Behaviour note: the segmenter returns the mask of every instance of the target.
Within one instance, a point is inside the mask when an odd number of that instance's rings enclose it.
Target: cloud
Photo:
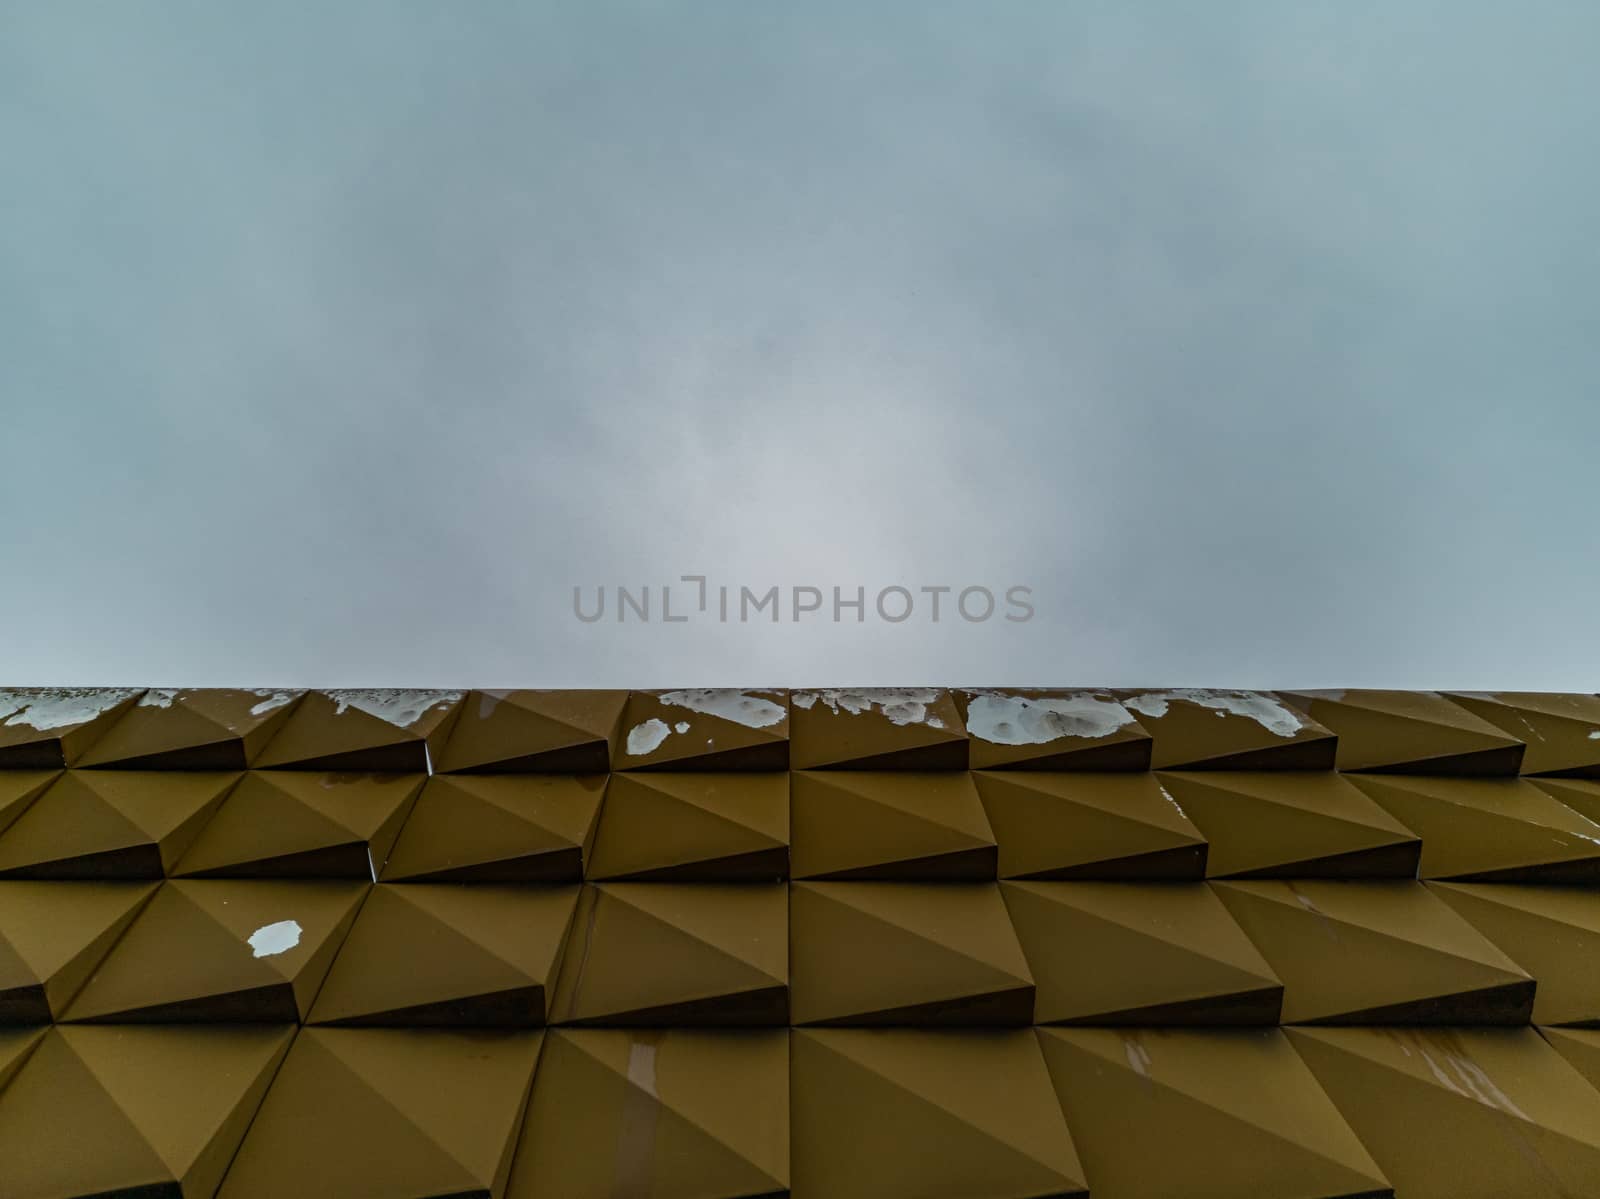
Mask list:
[[[1592,451],[1600,442],[1591,215],[1600,205],[1600,168],[1581,150],[1600,104],[1581,53],[1600,25],[1588,5],[1547,5],[1543,20],[1455,6],[1233,6],[1225,13],[1105,5],[1048,8],[589,5],[529,14],[522,5],[275,7],[243,15],[172,3],[89,16],[49,4],[18,11],[0,54],[0,132],[13,151],[0,231],[0,315],[15,337],[0,368],[10,431],[0,442],[1,548],[16,577],[0,594],[0,627],[22,631],[4,658],[16,681],[645,684],[1002,681],[1594,688],[1600,645]],[[660,585],[688,572],[751,585],[1033,584],[1040,614],[1027,625],[580,626],[569,616],[572,585]]]

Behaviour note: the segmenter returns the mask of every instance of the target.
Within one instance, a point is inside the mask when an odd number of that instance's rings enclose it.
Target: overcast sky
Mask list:
[[[1565,3],[1095,4],[78,4],[0,3],[0,683],[599,685],[957,683],[1600,688],[1600,84],[1600,5]],[[735,587],[866,587],[869,619],[781,621],[659,623],[659,588],[689,573]],[[1032,587],[1032,621],[879,620],[870,597],[891,585]],[[573,586],[652,587],[652,623],[575,620]]]

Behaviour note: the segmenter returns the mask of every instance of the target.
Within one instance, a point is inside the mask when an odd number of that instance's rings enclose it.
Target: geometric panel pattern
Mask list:
[[[463,706],[464,692],[411,689],[345,689],[309,692],[302,697],[289,716],[251,765],[263,768],[318,771],[420,772],[430,770],[431,755],[441,751]]]
[[[606,787],[606,775],[527,774],[494,776],[436,775],[426,781],[379,874],[384,881],[515,883],[576,883],[583,879]]]
[[[325,981],[309,1016],[313,1024],[416,1026],[537,1026],[546,1023],[546,996],[570,928],[578,887],[526,888],[492,885],[472,886],[385,884],[372,888]]]
[[[1308,881],[1217,882],[1216,892],[1285,985],[1283,1023],[1432,1024],[1528,1024],[1536,982],[1457,913],[1420,883]]]
[[[789,1045],[785,1029],[561,1029],[547,1034],[507,1192],[508,1199],[542,1199],[546,1196],[677,1195],[725,1199],[786,1193],[789,1182]]]
[[[863,689],[793,691],[790,700],[791,765],[797,769],[932,770],[965,769],[968,764],[968,740],[955,698],[949,691],[936,688],[867,688]]]
[[[589,862],[588,877],[595,879],[721,882],[780,880],[786,876],[789,857],[789,786],[783,773],[690,773],[664,772],[612,775]]]
[[[786,695],[781,690],[681,689],[658,692],[634,692],[629,699],[622,722],[624,732],[613,758],[614,768],[627,770],[750,771],[781,771],[789,766],[789,715]]]
[[[997,848],[990,822],[970,775],[965,772],[908,772],[816,771],[794,773],[791,782],[792,877],[799,879],[980,880],[996,878]]]
[[[1037,1033],[1069,1126],[1079,1133],[1086,1170],[1096,1199],[1171,1195],[1347,1197],[1389,1195],[1389,1180],[1279,1030],[1051,1029]],[[1132,1130],[1159,1130],[1160,1143],[1135,1152],[1127,1141]]]
[[[280,1199],[284,1197],[449,1196],[502,1196],[544,1034],[537,1030],[454,1030],[306,1028],[299,1033],[230,1168],[219,1195],[227,1199]]]
[[[573,774],[603,773],[611,767],[612,747],[616,741],[628,695],[626,691],[475,690],[468,695],[433,768],[446,773],[518,773],[527,772]]]
[[[289,771],[251,771],[238,784],[171,873],[183,877],[376,879],[426,778],[422,775],[321,774]]]
[[[0,769],[39,769],[72,765],[144,692],[137,688],[0,688]]]
[[[809,882],[793,884],[791,950],[794,1024],[873,1025],[1024,1025],[1032,1023],[1035,984],[995,883],[951,884],[860,882]]]
[[[1415,878],[1422,840],[1341,775],[1330,772],[1213,772],[1161,772],[1157,776],[1191,821],[1204,832],[1208,845],[1207,873],[1209,877],[1346,878]]]
[[[0,881],[0,1025],[48,1024],[59,1016],[156,891],[158,884],[135,882],[79,883],[24,881]]]
[[[783,885],[613,882],[584,887],[574,920],[572,937],[550,1007],[556,1022],[584,1025],[707,1026],[785,1025],[788,1021],[787,891]]]
[[[1489,1199],[1506,1196],[1564,1199],[1595,1194],[1600,1171],[1600,1093],[1533,1029],[1305,1029],[1288,1029],[1287,1036],[1395,1188],[1395,1195],[1428,1199]]]
[[[75,764],[81,767],[108,767],[130,770],[242,770],[251,764],[290,716],[301,694],[291,690],[253,689],[151,689],[121,715]]]
[[[1533,887],[1504,884],[1432,883],[1430,889],[1538,981],[1532,1018],[1539,1025],[1572,1025],[1600,1027],[1600,891],[1568,887]]]
[[[1154,773],[1036,773],[983,771],[972,773],[998,844],[999,877],[1019,879],[1177,880],[1204,878],[1209,848],[1204,835]]]
[[[1526,743],[1520,771],[1524,775],[1574,776],[1600,778],[1600,696],[1518,692],[1479,693],[1449,692],[1447,698],[1510,735]]]
[[[1157,769],[1278,770],[1324,770],[1332,767],[1337,740],[1331,731],[1270,692],[1177,689],[1156,691],[1122,691],[1115,693],[1153,738],[1151,766]]]
[[[1575,883],[1600,881],[1600,825],[1563,803],[1542,788],[1524,780],[1358,776],[1355,781],[1371,798],[1423,838],[1419,877],[1542,883]]]
[[[972,769],[1142,771],[1150,767],[1152,739],[1133,714],[1108,691],[985,689],[953,692],[970,739],[969,764]]]
[[[1446,776],[1509,776],[1517,774],[1525,751],[1524,741],[1439,693],[1384,690],[1336,690],[1283,693],[1284,698],[1336,734],[1338,749],[1335,765],[1340,771],[1368,771]]]
[[[238,774],[72,770],[65,772],[0,832],[0,878],[67,879],[160,879],[171,870],[214,816],[239,778]]]
[[[884,1196],[1087,1196],[1090,1192],[1068,1124],[1062,1118],[1038,1044],[1030,1030],[970,1032],[901,1028],[897,1029],[798,1029],[791,1042],[792,1163],[794,1195],[868,1199]]]
[[[0,1097],[0,1162],[5,1163],[6,1194],[17,1196],[74,1195],[213,1195],[294,1037],[292,1026],[192,1026],[125,1028],[65,1026],[50,1030]]]
[[[905,687],[824,690],[482,691],[126,688],[0,691],[0,1196],[493,1197],[1157,1196],[1600,1195],[1600,697],[1541,694]]]
[[[1133,1025],[1272,1025],[1278,1022],[1284,989],[1266,961],[1209,888],[1201,883],[1142,886],[1123,883],[1016,882],[1002,882],[1002,892],[1038,988],[1034,1024]]]
[[[245,880],[175,880],[163,884],[69,1006],[64,1020],[109,1023],[260,1022],[291,1023],[303,1021],[366,892],[363,883],[307,881],[290,884]]]

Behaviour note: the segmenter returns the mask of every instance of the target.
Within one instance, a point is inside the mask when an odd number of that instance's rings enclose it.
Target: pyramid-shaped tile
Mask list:
[[[52,770],[13,770],[0,772],[0,834],[37,799],[59,776],[60,772]]]
[[[1523,755],[1523,742],[1442,695],[1428,691],[1338,690],[1282,693],[1286,699],[1339,736],[1336,764],[1338,770],[1473,776],[1509,776],[1517,774]]]
[[[0,1025],[0,1092],[4,1091],[7,1085],[16,1075],[47,1034],[48,1029],[44,1027],[9,1027]]]
[[[814,879],[989,880],[996,878],[998,846],[971,775],[964,771],[918,772],[815,771],[792,774],[791,817],[793,877]]]
[[[1600,891],[1584,888],[1528,886],[1524,885],[1434,883],[1429,888],[1538,981],[1532,1018],[1540,1025],[1600,1025]]]
[[[1210,877],[1365,878],[1415,878],[1422,841],[1345,777],[1333,772],[1206,772],[1162,772],[1158,779],[1205,835],[1209,845],[1207,870]]]
[[[975,772],[973,776],[999,845],[999,877],[1006,878],[1063,879],[1200,879],[1206,871],[1207,845],[1204,836],[1151,773],[1029,773],[1013,772]]]
[[[1600,880],[1600,826],[1530,782],[1516,779],[1481,779],[1359,776],[1356,784],[1402,823],[1422,837],[1419,877],[1508,882],[1592,883]]]
[[[605,775],[577,776],[528,774],[493,776],[434,776],[428,779],[405,821],[380,875],[384,881],[544,883],[577,882],[582,879],[584,862],[595,834],[606,784]]]
[[[1600,823],[1600,780],[1540,778],[1532,781],[1535,786],[1592,822]]]
[[[214,816],[239,777],[235,774],[102,771],[67,771],[0,833],[0,877],[50,879],[159,879],[170,870]]]
[[[1505,692],[1487,693],[1451,692],[1445,697],[1527,745],[1520,768],[1523,775],[1580,776],[1600,779],[1600,695],[1567,693]]]
[[[782,1025],[788,1023],[788,895],[784,884],[711,884],[618,882],[584,887],[550,1011],[550,1023],[628,1026],[691,1026]]]
[[[619,690],[477,690],[468,694],[434,767],[443,772],[502,773],[602,773],[610,769],[612,748],[617,738],[629,692]]]
[[[464,692],[410,689],[347,689],[307,692],[284,725],[252,764],[260,768],[332,771],[421,772],[429,768],[429,756],[442,751],[465,698]]]
[[[629,698],[614,764],[616,769],[780,771],[789,767],[789,715],[787,694],[781,690],[683,689],[657,692],[633,692]]]
[[[68,1007],[65,1020],[104,1023],[302,1022],[361,904],[368,886],[353,882],[176,880],[164,883]]]
[[[1283,1023],[1372,1024],[1526,1024],[1531,1013],[1535,981],[1423,885],[1412,881],[1220,881],[1211,885],[1284,984]]]
[[[0,1024],[48,1023],[61,1015],[73,997],[155,892],[158,884],[147,882],[60,882],[0,881]]]
[[[966,1199],[995,1196],[1064,1198],[1089,1194],[1072,1136],[1057,1104],[1035,1036],[1030,1030],[802,1029],[791,1034],[792,1192],[794,1199],[893,1199],[932,1196]]]
[[[79,766],[144,770],[194,770],[233,771],[245,769],[285,723],[302,692],[291,689],[167,689],[149,689],[129,708],[78,759]]]
[[[548,1033],[506,1195],[510,1199],[542,1199],[551,1195],[596,1196],[626,1195],[728,1199],[786,1194],[789,1180],[789,1035],[786,1030],[568,1029]]]
[[[1600,1093],[1531,1029],[1301,1029],[1287,1030],[1288,1037],[1395,1188],[1395,1194],[1410,1199],[1563,1199],[1600,1194]]]
[[[426,777],[418,775],[320,774],[286,771],[248,772],[172,872],[179,877],[341,878],[373,880],[385,863]]]
[[[957,705],[949,690],[934,688],[867,688],[794,691],[791,695],[791,764],[795,769],[912,770],[966,769],[968,762],[968,741]]]
[[[1151,766],[1158,769],[1291,770],[1323,770],[1333,766],[1336,743],[1333,733],[1271,692],[1203,689],[1170,689],[1166,690],[1122,690],[1114,693],[1153,737]]]
[[[578,896],[579,887],[524,887],[495,885],[387,884],[373,888],[343,944],[311,1010],[310,1023],[381,1026],[536,1026],[545,1023],[547,991],[552,988]]]
[[[1152,739],[1134,715],[1108,691],[1017,689],[956,690],[955,697],[970,739],[970,767],[975,768],[1043,770],[1140,771],[1149,768]]]
[[[1034,981],[995,883],[818,882],[793,884],[791,896],[791,962],[794,1024],[829,1025],[1021,1025],[1033,1022]]]
[[[789,858],[789,779],[786,773],[656,773],[611,775],[604,805],[588,865],[589,879],[635,879],[643,881],[771,881],[787,877]]]
[[[542,1041],[543,1031],[303,1028],[261,1106],[218,1194],[221,1199],[414,1199],[421,1196],[502,1196]]]
[[[1072,1128],[1096,1199],[1150,1199],[1171,1195],[1313,1199],[1372,1199],[1393,1194],[1382,1172],[1279,1030],[1039,1029],[1037,1035],[1068,1124]]]
[[[1581,1074],[1591,1086],[1600,1089],[1600,1029],[1556,1028],[1540,1028],[1539,1032],[1547,1043]]]
[[[1005,882],[1000,888],[1037,987],[1034,1022],[1105,1025],[1203,1025],[1278,1024],[1283,985],[1213,892],[1202,883]]]
[[[0,1161],[5,1162],[6,1194],[31,1197],[135,1195],[212,1196],[293,1039],[293,1028],[269,1027],[58,1028],[48,1034],[0,1098]]]
[[[79,756],[121,716],[143,694],[143,688],[0,688],[0,769],[56,768],[75,764]]]

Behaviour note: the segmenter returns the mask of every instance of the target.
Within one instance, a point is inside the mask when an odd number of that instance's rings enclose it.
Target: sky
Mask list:
[[[0,21],[0,684],[495,686],[974,684],[1600,690],[1600,89],[1593,70],[1600,7],[1590,3],[857,4],[473,3],[76,4],[3,2]],[[660,620],[661,587],[681,613],[698,589],[685,575],[782,599],[781,618]],[[952,597],[983,586],[1000,600],[988,621],[951,616]],[[651,621],[616,620],[616,587],[652,591]],[[881,619],[874,597],[895,585],[911,594],[910,619]],[[610,593],[603,619],[576,619],[573,588]],[[1032,619],[1007,622],[1003,592],[1026,586]],[[793,620],[793,587],[817,587],[824,607]],[[831,588],[866,605],[832,620]],[[934,623],[923,587],[952,587]]]

